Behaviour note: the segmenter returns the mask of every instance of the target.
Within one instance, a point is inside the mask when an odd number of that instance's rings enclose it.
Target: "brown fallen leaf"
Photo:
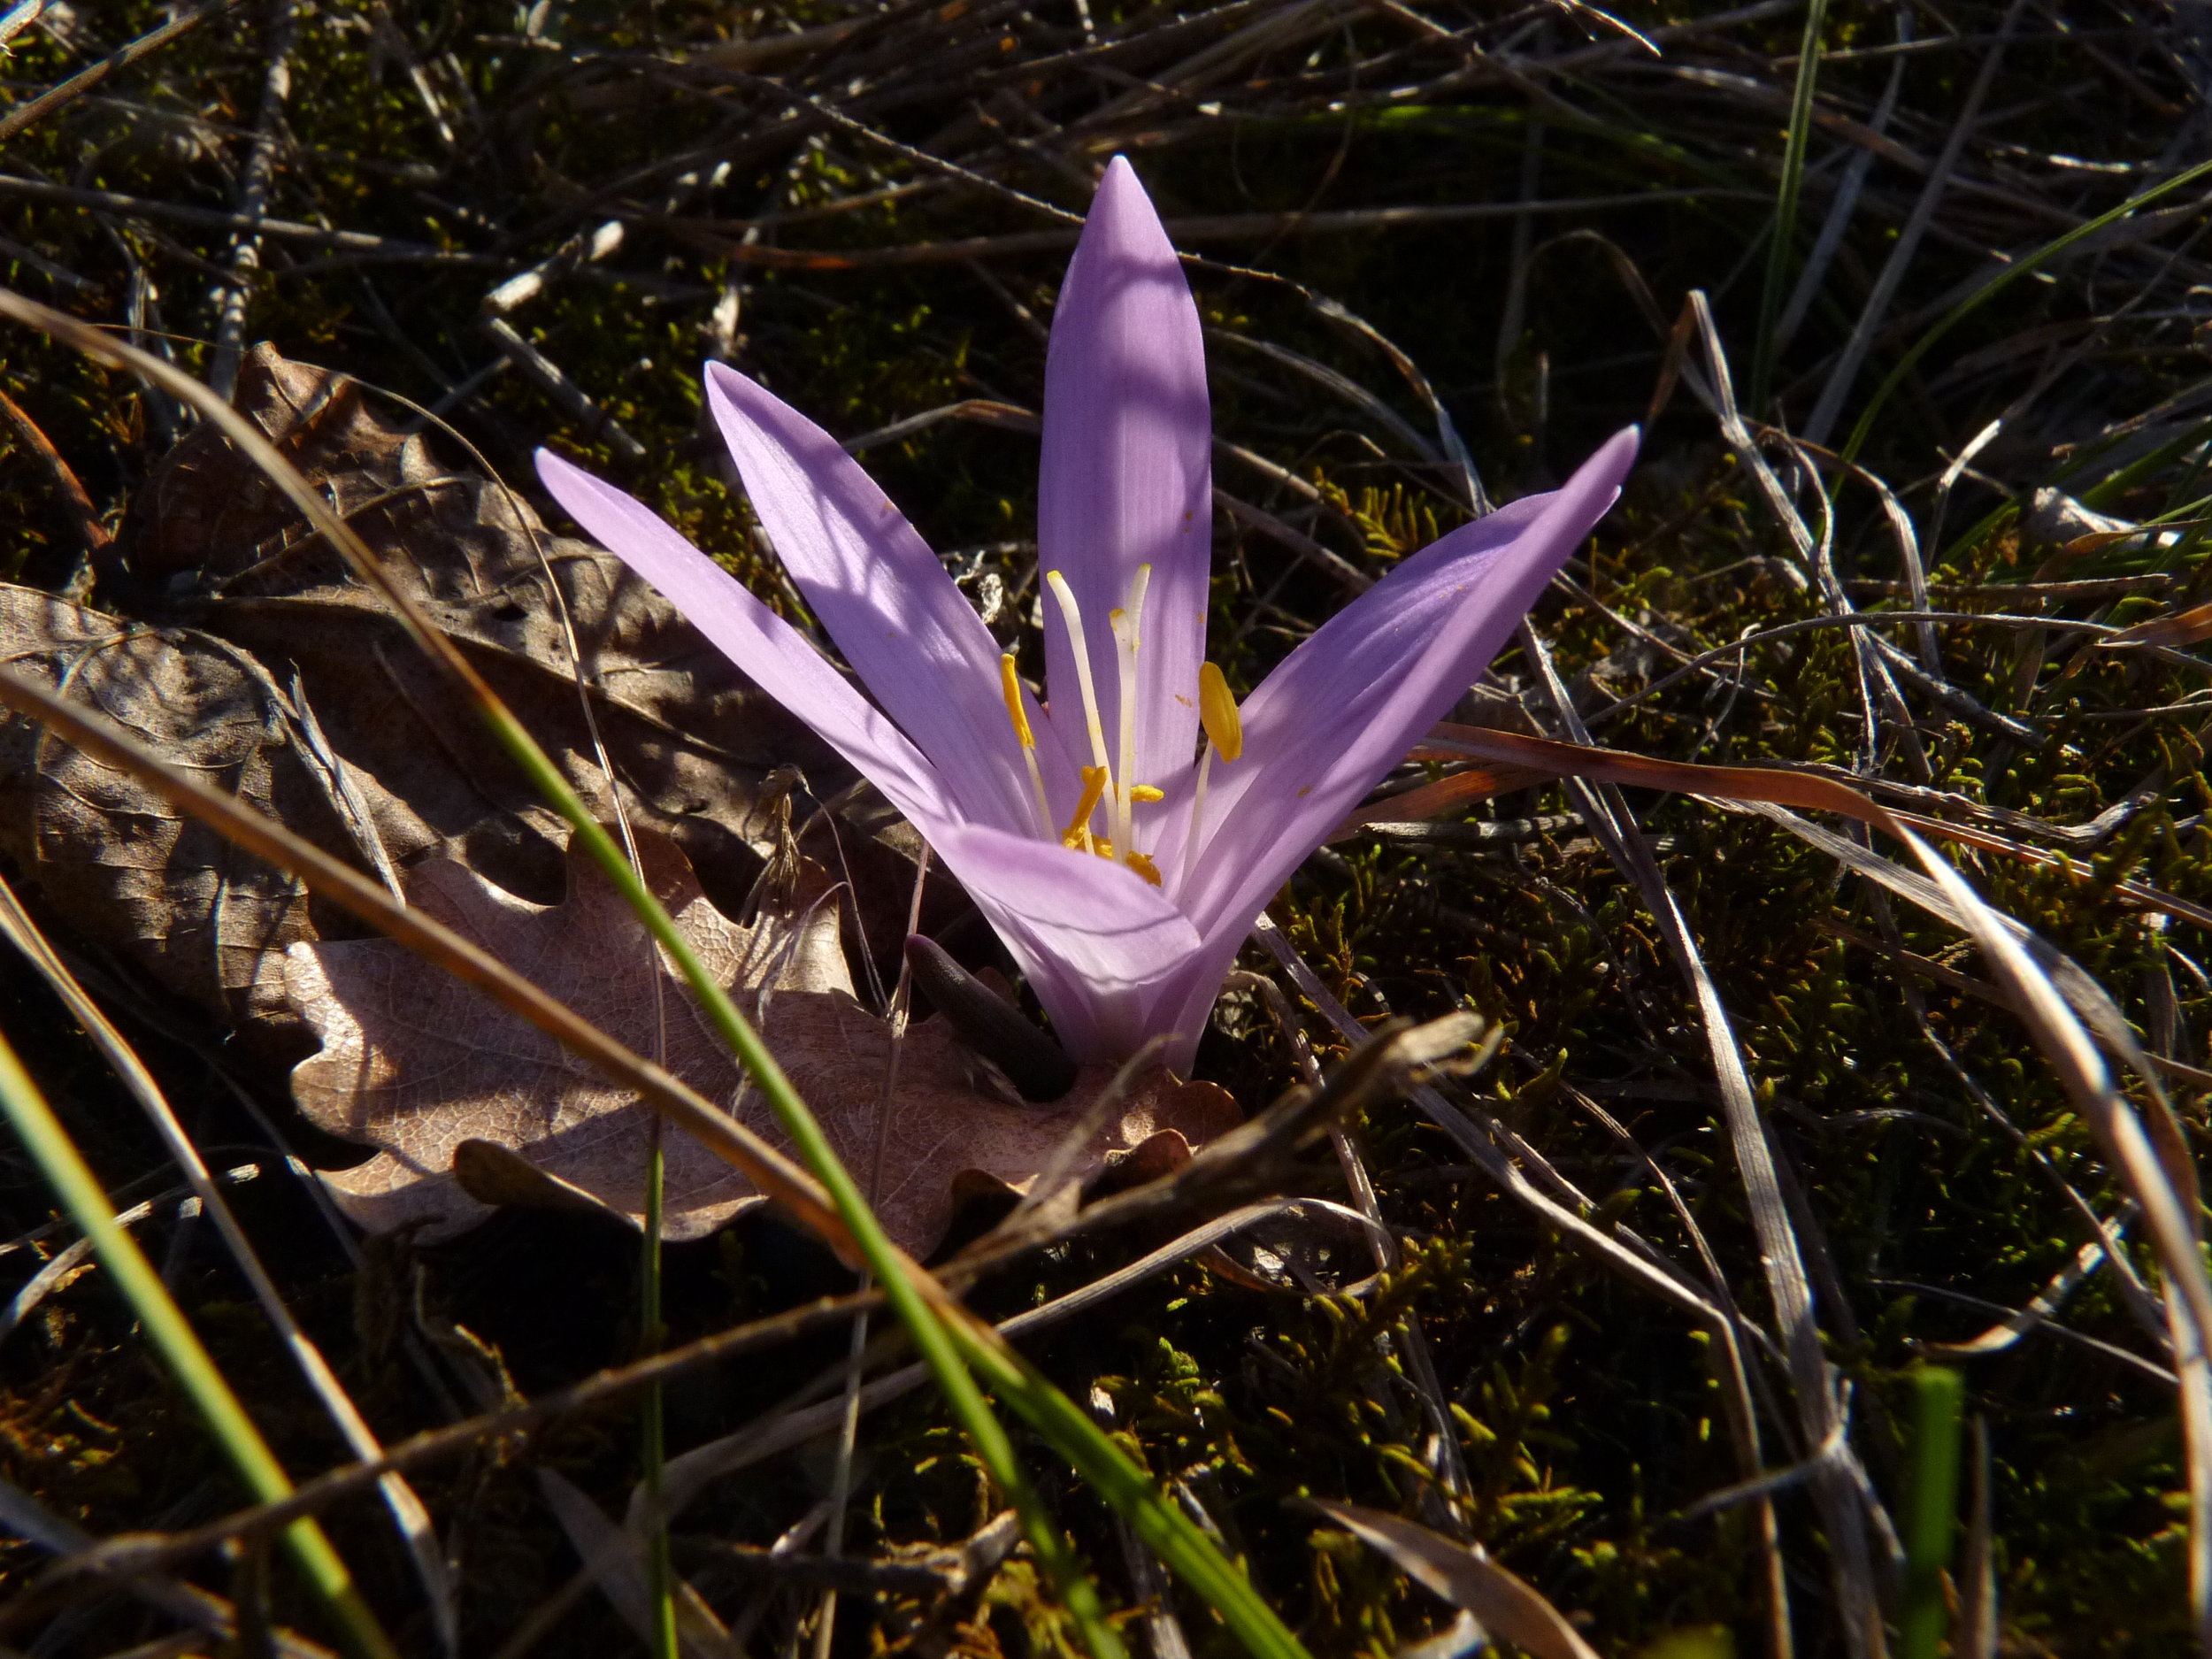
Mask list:
[[[349,1215],[374,1232],[419,1223],[429,1240],[454,1234],[488,1213],[455,1176],[459,1154],[498,1192],[524,1194],[534,1183],[477,1141],[517,1152],[551,1180],[534,1185],[584,1194],[641,1224],[649,1112],[534,1030],[388,941],[294,944],[285,981],[293,1002],[325,1047],[294,1071],[294,1096],[307,1117],[333,1134],[381,1148],[366,1164],[323,1176]],[[1042,1170],[1110,1079],[1087,1071],[1067,1097],[1047,1107],[1010,1103],[971,1083],[974,1063],[937,1017],[908,1029],[888,1116],[884,1112],[890,1028],[855,1000],[833,903],[818,902],[739,924],[714,907],[674,843],[646,830],[638,834],[645,877],[711,972],[739,997],[856,1178],[866,1185],[881,1156],[877,1208],[893,1238],[918,1254],[940,1241],[955,1210],[955,1181],[971,1171],[1021,1190]],[[567,898],[542,907],[501,890],[452,859],[431,859],[409,872],[407,899],[459,931],[780,1144],[788,1144],[626,904],[585,854],[571,850]],[[1086,1170],[1165,1132],[1198,1142],[1234,1124],[1238,1114],[1225,1090],[1154,1073],[1117,1107],[1085,1151]],[[695,1238],[762,1200],[746,1180],[687,1138],[672,1132],[666,1140],[665,1236]]]
[[[132,780],[46,736],[35,721],[0,716],[0,848],[25,874],[48,913],[65,919],[73,934],[129,963],[166,993],[195,1004],[222,1026],[266,1040],[295,1026],[282,987],[283,949],[316,933],[313,907],[301,885],[177,813]],[[156,629],[25,588],[0,583],[0,657],[132,727],[188,772],[222,786],[334,855],[359,856],[352,825],[357,805],[381,795],[371,780],[341,780],[318,756],[293,701],[250,654],[189,629]]]

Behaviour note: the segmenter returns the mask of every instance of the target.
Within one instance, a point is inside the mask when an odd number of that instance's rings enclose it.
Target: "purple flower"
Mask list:
[[[1222,982],[1256,916],[1291,872],[1465,690],[1616,496],[1638,446],[1632,427],[1611,438],[1560,491],[1519,500],[1414,554],[1295,649],[1239,710],[1203,653],[1210,555],[1210,411],[1199,318],[1174,251],[1132,167],[1117,157],[1101,185],[1060,295],[1048,352],[1039,510],[1049,711],[1023,689],[999,647],[918,534],[834,439],[752,381],[718,364],[706,368],[707,397],[759,518],[791,577],[874,702],[863,695],[804,639],[643,504],[546,451],[537,456],[544,485],[585,528],[665,595],[747,675],[814,727],[913,822],[997,930],[1076,1058],[1111,1062],[1157,1033],[1174,1033],[1170,1062],[1185,1070]]]

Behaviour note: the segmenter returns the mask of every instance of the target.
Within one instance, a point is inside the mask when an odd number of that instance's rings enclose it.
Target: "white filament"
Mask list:
[[[1110,788],[1111,768],[1087,653],[1087,641],[1078,602],[1063,574],[1056,570],[1047,572],[1045,579],[1062,611],[1080,690],[1094,764],[1108,773]]]
[[[1118,850],[1134,851],[1132,841],[1138,695],[1137,656],[1141,641],[1141,616],[1152,566],[1148,563],[1140,565],[1133,575],[1125,606],[1110,614],[1110,621],[1117,643],[1119,690],[1118,764],[1114,776],[1113,838]]]

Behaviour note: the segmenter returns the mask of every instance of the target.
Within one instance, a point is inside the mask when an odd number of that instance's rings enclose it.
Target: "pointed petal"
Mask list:
[[[1524,499],[1449,534],[1406,561],[1297,648],[1243,706],[1243,757],[1231,765],[1215,762],[1200,850],[1187,887],[1170,890],[1202,933],[1238,938],[1281,882],[1464,691],[1500,649],[1559,568],[1611,504],[1637,451],[1638,434],[1632,426],[1609,440],[1560,491]],[[1179,872],[1180,846],[1155,852],[1163,870]]]
[[[1187,1077],[1197,1045],[1203,1033],[1224,983],[1248,933],[1251,918],[1237,928],[1218,928],[1202,937],[1202,945],[1156,995],[1148,1016],[1153,1030],[1177,1033],[1177,1041],[1165,1057],[1166,1064]]]
[[[1199,317],[1173,250],[1133,168],[1118,157],[1108,167],[1059,296],[1048,351],[1039,511],[1040,568],[1064,572],[1082,609],[1110,754],[1117,741],[1119,695],[1109,611],[1123,604],[1138,565],[1154,567],[1142,618],[1136,781],[1160,786],[1191,760],[1197,729],[1196,680],[1203,649],[1211,533],[1210,417]],[[1087,764],[1091,753],[1066,634],[1056,607],[1046,605],[1047,670],[1054,718],[1067,753]]]
[[[833,746],[933,842],[957,823],[961,813],[929,761],[800,634],[641,503],[545,449],[535,455],[539,474],[549,494],[595,538],[660,592],[736,666]]]
[[[926,544],[864,470],[822,429],[743,376],[717,363],[706,368],[707,400],[746,485],[753,506],[790,576],[864,684],[937,769],[969,818],[1019,832],[1036,831],[1032,787],[1001,694],[998,646]]]
[[[1110,1061],[1127,1056],[1153,1033],[1153,1014],[1164,992],[1179,990],[1180,978],[1201,945],[1198,933],[1178,909],[1133,872],[1102,858],[982,826],[967,826],[933,841],[937,851],[1008,945],[1052,1019],[1064,1046],[1079,1061]]]

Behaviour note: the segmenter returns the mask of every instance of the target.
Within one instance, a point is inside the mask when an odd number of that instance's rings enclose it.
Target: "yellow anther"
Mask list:
[[[1051,816],[1035,749],[1033,732],[1026,714],[1022,688],[1016,670],[1014,655],[1002,653],[1001,659],[1001,687],[1008,713],[1023,753],[1036,810],[1038,833],[1049,836]]]
[[[1129,797],[1133,802],[1142,803],[1156,802],[1164,798],[1164,792],[1158,787],[1140,784],[1132,786],[1129,791]]]
[[[1162,878],[1153,861],[1144,854],[1133,851],[1125,856],[1122,862],[1154,887],[1162,887]]]
[[[1008,652],[1001,657],[1001,687],[1006,707],[1019,742],[1024,749],[1030,749],[1035,747],[1033,733],[1025,712],[1021,687],[1017,674],[1015,656]]]
[[[1240,756],[1242,741],[1241,720],[1238,706],[1219,668],[1211,662],[1203,662],[1200,669],[1200,700],[1201,719],[1210,742],[1225,762],[1234,762]]]
[[[1105,791],[1109,775],[1102,765],[1081,768],[1083,790],[1070,822],[1061,837],[1064,846],[1078,850],[1090,850],[1094,841],[1087,825]]]
[[[1191,825],[1187,835],[1178,883],[1187,884],[1192,877],[1204,824],[1210,764],[1217,754],[1226,763],[1236,761],[1241,754],[1242,736],[1240,712],[1219,668],[1210,661],[1202,663],[1199,672],[1200,717],[1208,741],[1200,756],[1194,785]]]

